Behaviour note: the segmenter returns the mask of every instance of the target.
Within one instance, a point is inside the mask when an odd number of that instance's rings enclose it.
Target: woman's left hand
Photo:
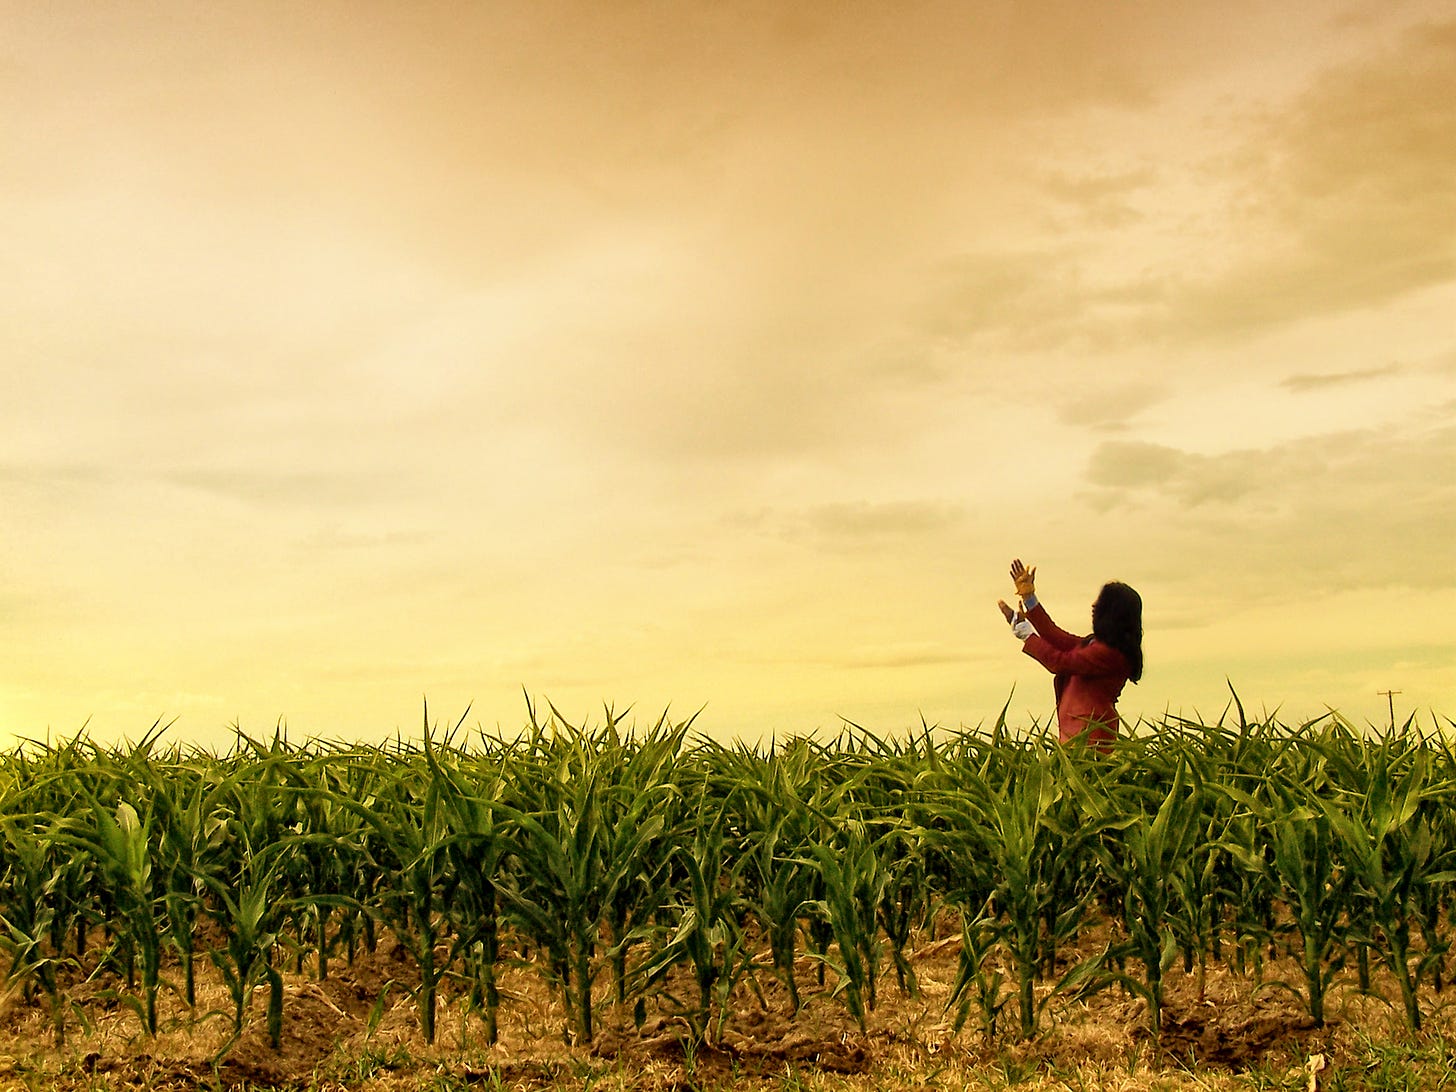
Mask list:
[[[1035,596],[1035,566],[1026,567],[1019,558],[1011,562],[1010,573],[1018,595],[1024,600]]]

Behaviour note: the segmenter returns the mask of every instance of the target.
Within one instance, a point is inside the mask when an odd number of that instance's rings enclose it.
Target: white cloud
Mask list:
[[[1456,574],[1445,561],[1451,536],[1456,533],[1456,480],[1436,469],[1456,466],[1456,429],[1446,425],[1408,432],[1354,431],[1311,437],[1264,449],[1242,449],[1215,455],[1189,453],[1163,445],[1118,441],[1101,444],[1088,465],[1088,501],[1123,528],[1118,537],[1133,543],[1143,563],[1186,586],[1211,592],[1225,584],[1232,594],[1243,594],[1255,584],[1283,601],[1354,588],[1456,586]]]
[[[1204,278],[1186,271],[1169,302],[1164,328],[1222,336],[1347,310],[1374,307],[1423,288],[1456,280],[1456,204],[1450,200],[1450,180],[1456,173],[1456,21],[1423,25],[1405,34],[1397,48],[1325,71],[1300,97],[1256,122],[1234,171],[1240,188],[1234,205],[1227,210],[1226,227],[1236,241],[1235,257],[1228,267]]]

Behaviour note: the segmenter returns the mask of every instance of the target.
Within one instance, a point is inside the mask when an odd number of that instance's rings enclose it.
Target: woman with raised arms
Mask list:
[[[1143,671],[1141,598],[1132,587],[1117,581],[1105,583],[1092,607],[1092,635],[1076,636],[1058,628],[1038,600],[1035,589],[1035,567],[1027,568],[1018,558],[1012,562],[1010,571],[1020,602],[1020,610],[1014,610],[1003,601],[997,603],[1016,637],[1023,641],[1022,650],[1053,673],[1060,740],[1064,743],[1077,739],[1106,753],[1117,734],[1120,722],[1115,704],[1127,681],[1138,682]]]

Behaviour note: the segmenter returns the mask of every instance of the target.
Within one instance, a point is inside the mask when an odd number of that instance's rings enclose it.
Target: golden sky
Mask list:
[[[1384,721],[1390,688],[1398,715],[1456,716],[1456,11],[1452,0],[960,0],[956,2],[133,2],[0,0],[0,361],[0,500],[0,729],[18,736],[138,736],[160,717],[176,739],[225,744],[229,729],[367,739],[418,729],[426,696],[433,719],[514,730],[533,700],[598,724],[605,705],[652,722],[666,709],[720,738],[835,731],[844,718],[877,731],[989,723],[1007,700],[1016,724],[1052,714],[1050,677],[1018,649],[995,608],[1013,555],[1038,566],[1043,601],[1066,628],[1084,632],[1099,584],[1122,578],[1144,595],[1147,675],[1121,699],[1124,716],[1218,716],[1233,685],[1250,709]]]

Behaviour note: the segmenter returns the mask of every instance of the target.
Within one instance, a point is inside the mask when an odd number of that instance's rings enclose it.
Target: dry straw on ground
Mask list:
[[[761,976],[761,995],[741,987],[728,1020],[712,1042],[694,1047],[686,1025],[666,1011],[650,1012],[640,1029],[609,1005],[602,1009],[600,1031],[588,1048],[563,1043],[563,1012],[534,967],[516,965],[505,974],[499,1042],[486,1046],[478,1020],[456,996],[443,1005],[438,1043],[424,1044],[410,994],[411,962],[389,942],[319,982],[310,973],[287,975],[282,1044],[276,1051],[268,1042],[257,997],[244,1035],[219,1062],[212,1057],[229,1037],[226,990],[209,970],[201,977],[198,1011],[224,1014],[192,1021],[174,996],[164,1000],[161,1033],[148,1041],[136,1013],[99,988],[76,992],[76,1016],[85,1016],[60,1049],[54,1046],[47,1014],[11,994],[0,1011],[0,1088],[55,1090],[269,1088],[387,1092],[449,1088],[677,1090],[716,1088],[786,1090],[1083,1089],[1122,1092],[1187,1089],[1438,1087],[1446,1070],[1440,1046],[1452,1020],[1441,1008],[1418,1044],[1402,1030],[1399,1012],[1378,1000],[1338,986],[1329,1024],[1316,1030],[1295,998],[1220,968],[1211,971],[1201,1003],[1192,979],[1172,970],[1162,1042],[1149,1042],[1142,1002],[1113,989],[1059,1006],[1046,1032],[1028,1043],[954,1030],[944,1007],[956,972],[958,937],[925,937],[913,953],[920,995],[902,996],[888,975],[865,1034],[829,990],[808,993],[803,1010],[790,1020],[785,996],[769,975]],[[1419,1083],[1370,1084],[1372,1038],[1424,1049],[1424,1063],[1409,1069]],[[1287,968],[1275,964],[1264,968],[1266,984]],[[811,982],[818,968],[805,960],[802,978]]]

